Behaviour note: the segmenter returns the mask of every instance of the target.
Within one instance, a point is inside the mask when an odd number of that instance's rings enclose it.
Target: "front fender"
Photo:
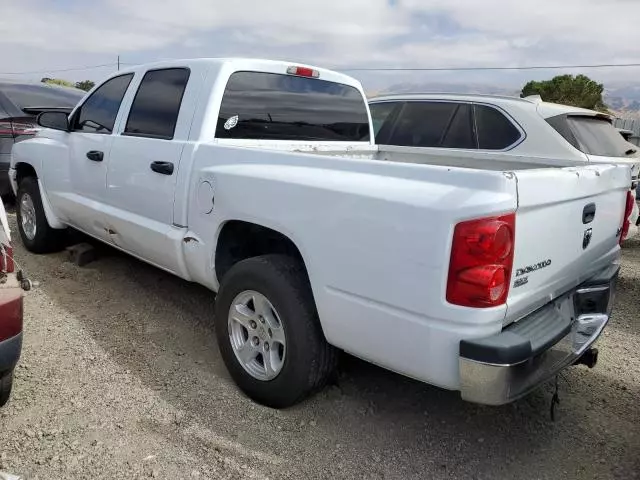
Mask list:
[[[32,138],[18,143],[13,146],[11,156],[11,164],[9,174],[10,183],[15,194],[17,195],[18,186],[17,182],[18,172],[21,166],[26,165],[30,166],[36,173],[44,211],[48,223],[52,228],[61,229],[66,228],[66,224],[63,223],[54,212],[50,203],[45,186],[46,182],[46,172],[43,163],[44,158],[56,157],[55,153],[60,153],[61,149],[67,149],[66,145],[52,139],[41,137]]]

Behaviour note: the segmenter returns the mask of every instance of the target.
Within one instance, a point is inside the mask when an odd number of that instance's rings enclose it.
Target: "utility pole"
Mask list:
[[[120,57],[118,54],[117,59],[117,69],[119,72],[120,66]]]

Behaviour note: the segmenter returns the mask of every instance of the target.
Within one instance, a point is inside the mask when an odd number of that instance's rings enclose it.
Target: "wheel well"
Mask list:
[[[286,236],[272,229],[248,222],[240,221],[229,221],[223,227],[218,238],[215,257],[215,270],[219,283],[234,264],[249,258],[267,254],[286,254],[298,259],[304,265],[303,258],[295,244]]]
[[[16,181],[18,186],[22,180],[27,177],[31,176],[37,178],[36,172],[33,166],[29,164],[25,163],[18,163],[15,168],[16,170]]]

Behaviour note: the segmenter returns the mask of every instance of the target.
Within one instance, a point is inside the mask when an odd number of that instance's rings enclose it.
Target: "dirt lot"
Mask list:
[[[625,249],[615,316],[600,343],[601,359],[596,369],[571,368],[560,383],[560,402],[555,423],[549,419],[550,389],[544,389],[513,405],[494,409],[463,403],[456,394],[429,387],[347,357],[342,360],[338,384],[296,408],[280,412],[254,405],[234,387],[222,363],[211,330],[213,294],[113,251],[82,269],[66,262],[66,255],[34,256],[25,252],[15,237],[16,259],[38,286],[26,295],[26,339],[12,401],[0,413],[0,470],[32,479],[199,478],[250,478],[477,479],[640,478],[640,241]]]

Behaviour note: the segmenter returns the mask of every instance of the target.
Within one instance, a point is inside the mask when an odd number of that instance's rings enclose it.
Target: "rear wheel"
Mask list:
[[[12,386],[13,379],[12,372],[9,372],[0,376],[0,407],[4,406],[8,401],[10,397]]]
[[[232,377],[242,391],[255,401],[274,408],[286,408],[302,400],[325,385],[335,367],[337,360],[337,351],[326,342],[319,321],[306,272],[300,262],[286,255],[264,255],[239,262],[225,276],[216,300],[215,327],[217,339],[223,359]]]
[[[16,208],[18,229],[23,243],[28,250],[35,253],[47,253],[59,250],[62,248],[66,232],[65,230],[54,229],[49,226],[45,214],[43,206],[38,183],[36,177],[25,177],[19,184],[16,201]]]

